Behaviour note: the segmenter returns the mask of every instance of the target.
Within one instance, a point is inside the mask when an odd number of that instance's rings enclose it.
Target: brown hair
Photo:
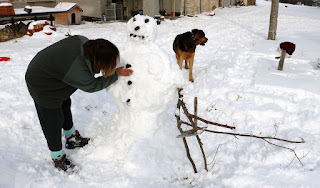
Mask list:
[[[93,67],[97,69],[101,70],[102,73],[104,77],[106,77],[112,75],[115,71],[119,56],[119,51],[117,47],[114,44],[107,40],[103,39],[98,39],[94,40],[90,40],[83,44],[85,58],[86,56],[90,61]]]

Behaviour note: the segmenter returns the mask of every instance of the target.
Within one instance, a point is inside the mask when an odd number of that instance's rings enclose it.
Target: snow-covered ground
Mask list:
[[[139,147],[121,147],[125,142],[125,138],[116,140],[114,135],[117,127],[112,121],[118,110],[115,103],[105,90],[90,94],[78,90],[72,97],[73,102],[72,109],[75,126],[85,136],[92,138],[92,142],[84,148],[75,150],[65,150],[70,159],[81,168],[80,172],[69,175],[54,168],[50,156],[36,113],[32,99],[29,94],[24,79],[24,75],[29,62],[38,51],[64,38],[67,33],[84,35],[91,39],[102,38],[108,39],[122,49],[126,42],[126,24],[121,22],[101,24],[95,23],[87,23],[77,26],[57,26],[57,31],[49,36],[41,32],[28,36],[0,44],[0,57],[5,56],[11,57],[10,61],[0,61],[0,187],[154,187],[320,187],[320,71],[317,67],[317,60],[320,56],[320,8],[280,4],[278,21],[277,40],[273,41],[267,40],[271,2],[257,0],[257,6],[217,9],[213,17],[202,14],[195,17],[182,17],[176,20],[165,20],[158,27],[158,36],[156,41],[175,64],[175,55],[172,49],[172,44],[176,35],[196,28],[204,30],[208,39],[206,46],[199,46],[196,51],[194,67],[194,83],[187,83],[184,89],[184,100],[192,113],[194,97],[198,97],[198,115],[210,121],[236,126],[236,130],[228,130],[210,125],[207,129],[265,136],[276,136],[283,139],[296,140],[303,138],[306,142],[302,144],[292,144],[281,142],[274,143],[294,149],[304,166],[302,166],[291,151],[271,145],[260,139],[222,135],[205,132],[200,136],[207,156],[209,172],[205,171],[201,152],[194,136],[187,138],[191,153],[199,172],[194,175],[192,167],[186,156],[182,140],[175,137],[180,133],[176,127],[175,111],[176,101],[172,102],[161,120],[166,123],[148,140],[136,138]],[[278,56],[277,48],[279,43],[289,41],[296,44],[296,50],[291,59],[285,59],[284,72],[277,71],[278,61],[273,57]],[[188,71],[183,69],[184,77],[188,80]],[[128,157],[136,157],[136,161],[127,161]],[[144,128],[140,134],[150,134]],[[128,134],[131,130],[122,130]]]

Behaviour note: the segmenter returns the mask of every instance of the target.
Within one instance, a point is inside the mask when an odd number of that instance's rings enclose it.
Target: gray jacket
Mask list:
[[[89,40],[85,37],[79,35],[66,38],[42,50],[33,58],[28,67],[25,77],[28,89],[35,102],[39,105],[46,108],[57,108],[61,106],[63,101],[67,99],[78,89],[88,92],[93,92],[101,90],[107,87],[116,81],[118,78],[116,73],[106,78],[101,76],[96,78],[95,75],[101,71],[99,70],[94,70],[90,62],[91,61],[84,56],[82,45]]]

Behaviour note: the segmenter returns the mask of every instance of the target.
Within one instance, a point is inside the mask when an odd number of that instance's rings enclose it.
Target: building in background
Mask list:
[[[82,15],[83,19],[102,20],[128,20],[133,16],[137,14],[142,14],[147,15],[153,17],[160,14],[169,16],[173,16],[173,12],[177,12],[175,14],[176,16],[183,15],[193,15],[211,11],[213,7],[228,7],[236,5],[242,3],[245,5],[255,5],[255,0],[6,0],[10,2],[16,8],[22,8],[26,6],[37,6],[54,7],[58,4],[62,2],[66,2],[75,3],[83,10]],[[0,1],[6,1],[4,0],[0,0]]]
[[[12,5],[13,3],[14,8],[24,8],[26,6],[41,6],[48,7],[52,8],[56,6],[57,4],[56,0],[9,0]]]
[[[54,7],[68,11],[64,13],[59,13],[55,14],[55,24],[66,25],[77,25],[81,24],[82,20],[82,14],[83,10],[75,3],[64,2],[60,2],[59,4]]]

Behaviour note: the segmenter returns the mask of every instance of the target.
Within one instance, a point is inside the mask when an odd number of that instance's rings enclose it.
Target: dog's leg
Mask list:
[[[185,61],[185,68],[188,69],[189,69],[188,62],[187,58]]]
[[[192,73],[193,69],[193,65],[194,55],[194,53],[191,58],[189,58],[188,62],[189,60],[189,80],[190,82],[194,82],[194,79]]]
[[[178,59],[177,57],[178,64],[180,68],[181,71],[182,69],[183,60],[180,56]]]
[[[177,62],[180,68],[181,71],[182,69],[182,65],[183,61],[181,57],[177,52],[176,55]]]

